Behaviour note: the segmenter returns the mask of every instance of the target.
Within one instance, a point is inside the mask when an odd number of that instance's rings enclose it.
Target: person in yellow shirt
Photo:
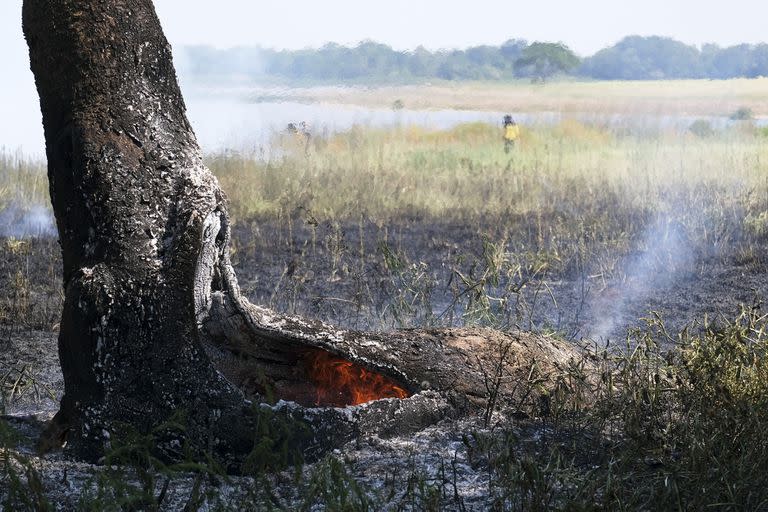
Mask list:
[[[503,120],[504,136],[504,141],[505,153],[509,153],[510,150],[514,147],[515,143],[519,137],[520,133],[519,127],[512,117],[511,115],[505,115]]]

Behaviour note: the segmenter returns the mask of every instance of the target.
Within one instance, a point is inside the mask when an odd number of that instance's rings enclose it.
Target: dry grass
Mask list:
[[[214,155],[207,160],[230,197],[235,218],[289,215],[298,208],[323,221],[368,218],[383,222],[404,217],[502,224],[528,237],[521,244],[542,254],[552,264],[567,266],[572,259],[593,260],[597,251],[625,253],[655,219],[665,218],[679,225],[693,246],[727,248],[757,255],[755,244],[768,235],[768,182],[768,149],[761,131],[741,125],[705,138],[686,133],[660,131],[652,136],[623,135],[622,131],[567,120],[555,126],[523,129],[519,145],[510,155],[505,155],[498,128],[482,123],[460,125],[450,130],[428,130],[412,127],[390,130],[356,128],[324,139],[316,138],[308,155],[291,137],[278,142],[283,156],[267,163],[242,155]]]
[[[519,146],[512,154],[505,156],[497,128],[481,123],[460,125],[444,132],[411,127],[389,131],[359,128],[324,139],[316,139],[308,157],[288,139],[281,142],[282,157],[265,163],[243,155],[213,155],[207,160],[232,200],[233,210],[240,217],[277,211],[282,207],[300,205],[330,216],[355,216],[361,213],[384,217],[407,213],[435,215],[523,213],[592,202],[599,196],[610,195],[622,205],[663,206],[666,191],[684,186],[717,188],[739,193],[761,185],[768,163],[768,149],[759,135],[732,130],[704,140],[690,134],[660,133],[655,137],[619,136],[612,130],[567,120],[551,128],[523,129]]]
[[[551,127],[523,127],[520,142],[513,152],[505,155],[499,128],[483,123],[462,124],[446,131],[413,127],[382,129],[355,127],[346,132],[313,139],[307,154],[302,139],[278,134],[273,142],[278,157],[266,161],[249,155],[228,153],[209,155],[207,162],[231,200],[230,210],[235,219],[295,217],[297,209],[322,222],[356,222],[362,217],[381,223],[406,218],[436,219],[487,225],[497,223],[522,236],[512,241],[555,270],[573,268],[577,261],[598,261],[605,252],[615,259],[630,250],[652,222],[662,217],[676,224],[694,247],[720,248],[760,261],[760,244],[768,239],[768,147],[765,132],[745,122],[706,137],[660,129],[651,134],[634,135],[630,126],[605,127],[567,119]],[[48,203],[44,166],[17,155],[0,154],[0,208]]]
[[[298,90],[292,93],[304,100],[390,108],[397,99],[408,109],[455,109],[527,112],[553,111],[567,113],[685,115],[704,115],[727,116],[741,107],[750,108],[756,114],[762,116],[768,115],[768,78],[754,79],[637,81],[554,82],[542,85],[525,82],[500,83],[444,82],[425,85],[391,86],[364,88],[315,88]]]
[[[18,152],[12,153],[0,148],[0,213],[11,205],[29,205],[50,204],[48,182],[45,163],[34,159],[30,159]]]

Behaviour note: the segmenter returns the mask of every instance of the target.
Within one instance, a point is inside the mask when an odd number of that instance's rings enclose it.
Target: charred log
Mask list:
[[[252,448],[260,408],[268,408],[312,432],[303,445],[309,455],[365,432],[395,433],[419,428],[443,417],[488,408],[489,374],[497,375],[496,393],[515,395],[514,381],[529,377],[532,360],[543,375],[567,365],[578,354],[564,343],[533,335],[459,330],[369,333],[341,330],[316,322],[281,315],[249,303],[240,292],[229,258],[230,227],[225,195],[203,162],[176,79],[169,48],[150,0],[24,0],[24,29],[43,114],[51,198],[61,241],[65,299],[58,342],[66,389],[51,430],[56,439],[67,439],[69,449],[79,457],[97,461],[107,448],[116,425],[128,424],[144,432],[181,411],[186,412],[187,428],[159,448],[168,457],[176,456],[182,443],[199,453],[216,451],[236,471]],[[311,367],[319,350],[375,373],[399,397],[343,408],[313,406],[330,404],[316,399]]]

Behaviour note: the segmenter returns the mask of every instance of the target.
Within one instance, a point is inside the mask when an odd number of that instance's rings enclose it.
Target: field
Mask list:
[[[514,150],[505,154],[499,127],[481,123],[459,125],[451,129],[358,127],[305,140],[294,134],[274,133],[270,160],[245,152],[219,152],[205,157],[228,195],[235,224],[233,257],[243,290],[253,302],[357,329],[472,326],[532,330],[573,341],[599,357],[601,373],[595,382],[570,368],[547,403],[494,411],[493,422],[466,422],[429,430],[409,440],[373,440],[295,472],[264,468],[251,480],[202,485],[221,506],[309,510],[321,504],[331,510],[669,510],[673,509],[768,510],[768,482],[758,469],[767,465],[768,346],[762,302],[768,291],[768,132],[747,118],[718,129],[704,119],[685,131],[665,127],[637,132],[632,125],[588,123],[567,117],[552,126],[525,126]],[[7,152],[0,157],[0,217],[8,221],[0,249],[0,387],[7,412],[17,414],[56,410],[46,392],[60,392],[61,376],[55,372],[54,338],[61,304],[58,246],[53,236],[21,236],[50,229],[42,215],[48,202],[44,165]],[[397,97],[409,107],[500,109],[514,101],[532,109],[556,109],[566,112],[667,112],[690,115],[727,115],[741,108],[768,113],[765,80],[752,81],[633,84],[550,84],[526,97],[529,86],[435,86],[427,96],[421,87],[351,92],[344,100],[388,106]],[[157,474],[147,481],[146,468],[124,453],[129,468],[76,473],[94,490],[79,505],[95,511],[116,493],[135,504],[155,500],[164,477],[179,484],[171,498],[189,502],[201,484],[182,468],[171,469],[147,463]],[[0,456],[0,483],[28,471],[13,487],[17,501],[76,500],[59,481],[71,462],[32,458],[28,438],[18,459]],[[13,429],[28,437],[40,427],[35,421],[16,420],[0,424],[0,447],[11,444]],[[42,472],[45,492],[27,483]],[[409,453],[406,463],[392,455],[402,449]],[[379,486],[375,472],[393,476]],[[435,451],[450,444],[453,454]],[[329,91],[319,99],[335,101]]]
[[[571,82],[564,81],[545,84],[532,84],[525,81],[515,82],[439,82],[421,85],[348,88],[328,87],[289,91],[279,95],[287,99],[293,98],[311,102],[345,103],[390,108],[398,99],[405,108],[418,109],[446,109],[528,112],[553,112],[603,114],[647,114],[667,116],[683,115],[694,116],[727,116],[742,107],[764,115],[768,112],[768,78],[753,79],[711,80],[617,81]]]

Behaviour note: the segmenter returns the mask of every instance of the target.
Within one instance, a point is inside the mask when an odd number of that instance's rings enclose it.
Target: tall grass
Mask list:
[[[275,135],[270,159],[242,153],[225,152],[209,155],[206,160],[230,198],[230,210],[237,222],[266,219],[289,227],[285,237],[292,253],[296,250],[291,218],[306,217],[309,221],[358,225],[361,218],[380,225],[418,217],[428,223],[472,225],[507,244],[500,249],[517,268],[545,269],[551,275],[593,272],[612,278],[621,272],[619,260],[633,251],[645,251],[649,226],[662,221],[674,227],[698,259],[716,257],[739,263],[765,264],[762,247],[768,239],[768,148],[764,132],[747,123],[704,137],[672,130],[642,135],[633,134],[629,126],[610,128],[567,120],[550,127],[523,127],[520,141],[512,153],[504,154],[500,128],[482,123],[463,124],[447,130],[433,130],[411,126],[382,129],[355,127],[345,132],[312,138],[307,152],[304,138],[287,135]],[[48,204],[46,180],[43,165],[9,153],[0,153],[0,212],[11,205]],[[313,238],[310,249],[314,258],[317,241]]]
[[[45,163],[38,160],[29,158],[19,152],[11,152],[1,148],[0,153],[0,212],[13,205],[38,205],[50,203],[47,173]]]
[[[355,216],[362,212],[377,218],[406,214],[449,216],[517,214],[532,212],[594,210],[609,204],[620,209],[680,207],[681,202],[669,192],[687,191],[694,199],[696,191],[715,193],[710,202],[725,205],[734,194],[744,195],[756,187],[765,186],[763,177],[768,166],[768,150],[760,136],[731,131],[706,139],[670,131],[653,137],[618,136],[613,130],[585,125],[575,121],[565,121],[551,128],[523,129],[520,145],[510,156],[503,153],[499,129],[484,123],[465,124],[443,131],[411,127],[390,130],[355,127],[343,133],[315,139],[308,156],[304,154],[302,144],[293,144],[291,138],[277,138],[280,156],[265,162],[244,155],[227,153],[209,156],[208,162],[232,200],[232,208],[238,217],[273,212],[286,205],[301,205],[331,217]]]
[[[653,136],[624,135],[621,127],[607,128],[567,119],[555,126],[523,129],[520,143],[512,154],[504,154],[499,128],[483,123],[462,124],[448,130],[432,130],[412,126],[382,130],[357,126],[343,133],[314,138],[306,154],[303,140],[289,136],[275,136],[271,160],[246,154],[225,152],[208,155],[207,162],[228,194],[235,217],[243,219],[256,215],[273,215],[287,208],[303,207],[330,219],[357,218],[361,214],[381,219],[410,215],[458,218],[556,212],[566,216],[579,212],[585,217],[616,217],[627,211],[712,208],[726,210],[738,204],[757,218],[763,208],[768,166],[768,146],[762,130],[734,128],[706,138],[660,130]],[[11,204],[49,204],[45,163],[18,154],[0,150],[0,210]]]
[[[276,137],[277,157],[266,161],[239,154],[210,155],[208,163],[229,195],[234,216],[240,220],[255,216],[283,216],[299,208],[322,220],[358,219],[362,216],[381,222],[397,218],[420,218],[507,226],[514,250],[542,254],[549,264],[571,270],[582,260],[599,258],[601,253],[623,254],[635,248],[649,224],[663,217],[680,225],[693,246],[718,253],[723,247],[748,259],[760,258],[755,245],[768,235],[768,148],[760,131],[739,126],[708,137],[665,130],[649,136],[626,135],[626,131],[566,121],[554,126],[523,130],[518,146],[508,155],[504,153],[499,128],[484,123],[464,124],[448,130],[430,130],[414,127],[383,129],[355,127],[346,132],[314,139],[307,153],[303,141],[288,137]]]

